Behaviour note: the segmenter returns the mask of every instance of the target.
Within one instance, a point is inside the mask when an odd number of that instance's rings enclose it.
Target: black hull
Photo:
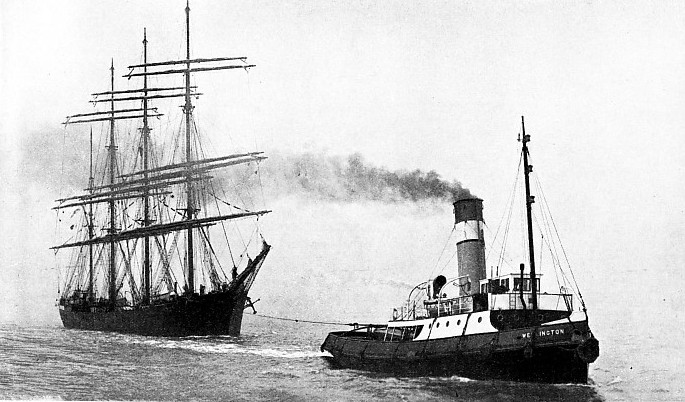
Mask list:
[[[219,291],[201,295],[195,294],[177,296],[165,301],[157,300],[148,305],[126,306],[113,306],[101,303],[90,303],[84,300],[61,299],[59,308],[61,319],[65,328],[126,333],[153,336],[168,336],[173,337],[219,335],[240,336],[242,320],[249,290],[271,247],[264,242],[262,250],[243,272],[238,275],[228,287]]]
[[[590,343],[598,348],[585,323],[573,323],[539,328],[524,328],[512,331],[469,335],[424,341],[412,341],[390,342],[363,336],[358,332],[338,332],[330,333],[321,348],[333,356],[327,359],[333,367],[352,368],[406,376],[449,376],[456,375],[476,379],[492,379],[552,383],[587,383],[589,363],[598,357],[592,353],[579,353],[578,347]],[[539,336],[532,343],[528,337],[520,335],[535,332],[539,334],[541,330],[548,331],[544,337]],[[586,346],[580,349],[584,352],[590,349]]]
[[[236,295],[229,292],[190,297],[180,297],[172,301],[147,306],[127,307],[118,307],[114,309],[94,308],[89,311],[79,311],[68,306],[60,306],[60,315],[65,328],[104,331],[156,336],[176,336],[229,335],[236,336],[240,335],[242,319],[246,298],[245,294]]]

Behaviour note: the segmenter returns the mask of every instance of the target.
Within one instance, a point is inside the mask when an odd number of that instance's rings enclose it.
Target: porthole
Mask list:
[[[439,328],[440,324],[439,321],[436,325],[436,328]]]
[[[544,322],[544,316],[543,314],[539,314],[538,316],[538,320],[542,322],[543,320]]]
[[[446,322],[446,327],[449,327],[449,321]]]
[[[504,318],[502,314],[500,314],[497,316],[497,320],[501,322],[502,320],[503,322]]]
[[[482,321],[482,317],[478,317],[478,323],[481,323]]]
[[[460,325],[461,321],[462,320],[458,320],[457,323],[457,325]]]
[[[432,328],[432,324],[429,324],[429,329]]]

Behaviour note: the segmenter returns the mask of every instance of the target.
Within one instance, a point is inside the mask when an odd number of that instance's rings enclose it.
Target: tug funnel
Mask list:
[[[464,296],[474,294],[480,292],[479,281],[486,278],[485,249],[483,231],[483,221],[482,204],[483,200],[476,198],[467,198],[454,202],[454,208],[457,242],[458,273],[459,279],[460,295]]]

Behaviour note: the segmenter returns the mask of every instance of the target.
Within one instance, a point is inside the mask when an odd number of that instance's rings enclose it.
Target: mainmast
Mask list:
[[[187,168],[186,173],[186,220],[192,221],[194,213],[194,204],[192,188],[192,173],[191,130],[192,106],[191,102],[190,79],[191,64],[190,53],[190,28],[189,15],[190,11],[189,4],[187,1],[186,12],[186,54],[185,89],[185,102],[184,109],[186,125],[186,144],[185,148]],[[193,246],[193,227],[189,224],[187,227],[187,254],[188,276],[188,292],[194,293],[194,269]]]
[[[534,323],[537,319],[536,315],[537,307],[537,282],[534,257],[534,243],[532,223],[532,205],[534,202],[534,196],[530,196],[530,184],[529,175],[533,168],[528,161],[528,149],[527,144],[530,140],[530,135],[526,135],[525,132],[524,118],[522,115],[522,148],[524,167],[525,188],[526,198],[527,229],[528,233],[529,259],[532,296],[532,305],[533,317]]]
[[[115,212],[115,201],[112,197],[109,201],[110,222],[109,233],[112,238],[110,242],[109,275],[109,299],[112,306],[116,305],[116,243],[114,239],[114,235],[116,231]],[[115,125],[114,79],[114,68],[112,58],[111,70],[111,105],[110,112],[111,116],[110,121],[110,139],[108,148],[109,158],[109,184],[113,187],[115,183],[115,166],[116,162],[115,131]]]
[[[143,224],[145,228],[150,225],[149,209],[149,168],[149,135],[150,131],[148,123],[148,96],[147,83],[148,75],[143,75],[143,126],[142,130],[143,142],[143,166],[144,172],[143,177],[145,185],[144,196],[144,213]],[[148,304],[150,300],[150,241],[149,236],[144,236],[144,261],[143,265],[144,273],[143,284],[144,290],[143,303]],[[144,49],[144,64],[147,64],[147,47],[146,30],[144,27],[144,37],[143,41]],[[147,72],[147,66],[144,66],[144,72]]]

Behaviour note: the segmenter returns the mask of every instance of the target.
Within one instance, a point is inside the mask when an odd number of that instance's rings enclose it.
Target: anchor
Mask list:
[[[246,305],[243,309],[252,308],[253,312],[253,314],[257,314],[257,312],[255,308],[254,309],[254,304],[261,300],[259,299],[258,299],[253,302],[250,298],[251,297],[246,297]]]

